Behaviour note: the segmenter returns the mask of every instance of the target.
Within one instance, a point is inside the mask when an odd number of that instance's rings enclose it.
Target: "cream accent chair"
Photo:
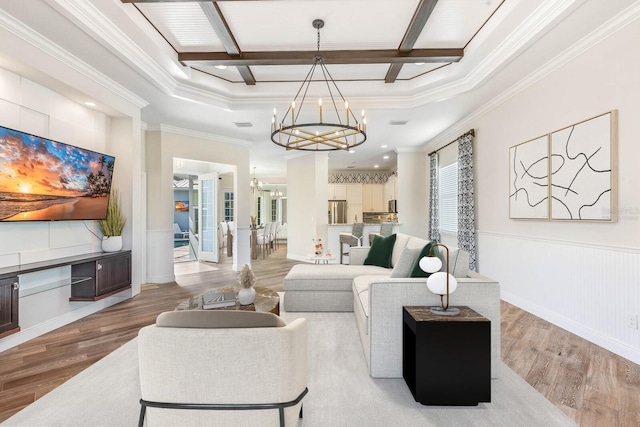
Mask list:
[[[141,408],[139,426],[184,426],[205,425],[228,426],[295,426],[302,415],[302,399],[307,392],[308,364],[307,319],[297,319],[287,325],[280,317],[270,313],[217,310],[170,311],[159,315],[155,324],[142,328],[139,333],[139,361],[141,392]]]

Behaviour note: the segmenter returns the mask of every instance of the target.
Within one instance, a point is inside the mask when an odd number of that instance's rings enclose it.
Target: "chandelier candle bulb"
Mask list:
[[[349,125],[349,109],[348,102],[345,102],[346,121],[346,124]]]
[[[321,124],[323,119],[322,114],[322,101],[321,97],[318,101],[319,107],[319,121]]]
[[[295,101],[292,101],[291,109],[292,117],[292,125],[295,125]]]

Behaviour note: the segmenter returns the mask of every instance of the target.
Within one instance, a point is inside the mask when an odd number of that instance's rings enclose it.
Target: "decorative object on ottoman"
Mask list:
[[[316,255],[321,255],[323,252],[323,243],[322,238],[315,238],[317,239],[313,239],[314,243],[315,256]]]
[[[255,301],[256,293],[255,289],[252,287],[255,285],[256,281],[255,275],[251,268],[249,264],[245,264],[242,269],[240,274],[239,283],[241,287],[240,291],[238,293],[238,299],[241,305],[247,305],[251,304]]]
[[[122,232],[126,222],[126,219],[123,214],[120,203],[120,194],[118,190],[112,187],[110,200],[107,211],[107,215],[105,219],[98,222],[101,231],[103,235],[101,244],[103,252],[116,252],[122,250]]]
[[[457,281],[455,277],[449,273],[449,250],[447,246],[443,244],[437,243],[431,245],[429,256],[423,257],[419,263],[421,269],[428,273],[432,273],[427,279],[427,285],[430,291],[440,296],[441,307],[431,307],[432,314],[447,315],[451,316],[459,314],[459,309],[453,307],[449,307],[449,295],[455,291],[457,287]],[[446,252],[446,271],[439,271],[442,267],[442,262],[439,257],[433,256],[434,247],[442,246]],[[445,294],[446,296],[446,304],[442,301]]]

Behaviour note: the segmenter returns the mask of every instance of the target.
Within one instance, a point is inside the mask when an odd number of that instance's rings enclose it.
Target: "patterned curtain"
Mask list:
[[[430,190],[429,213],[429,225],[428,236],[430,240],[434,240],[440,243],[439,208],[438,174],[438,154],[433,152],[430,156]]]
[[[475,211],[474,185],[473,168],[473,133],[470,132],[457,139],[458,145],[458,246],[468,252],[470,260],[469,265],[470,270],[477,271],[476,258]]]

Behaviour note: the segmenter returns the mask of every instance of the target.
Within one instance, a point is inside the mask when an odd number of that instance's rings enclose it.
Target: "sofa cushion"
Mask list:
[[[286,323],[278,316],[272,313],[244,311],[222,310],[187,310],[161,313],[156,320],[156,327],[185,328],[248,328],[271,327],[279,327],[286,326]]]
[[[429,242],[422,248],[414,261],[409,274],[409,277],[429,277],[431,273],[424,272],[419,265],[420,260],[424,257],[429,255],[431,249],[436,242],[434,241]],[[434,248],[432,254],[434,256],[439,256],[439,252],[437,248]]]
[[[399,259],[402,253],[406,247],[410,237],[409,235],[401,233],[396,233],[396,239],[393,250],[392,255],[392,266],[395,266]]]
[[[397,236],[393,234],[387,237],[374,236],[373,242],[368,254],[364,262],[364,265],[373,265],[386,268],[390,268],[392,265],[391,261],[394,244]]]
[[[304,264],[298,264],[293,266],[283,281],[283,286],[285,291],[310,291],[314,290],[327,291],[352,291],[351,287],[353,278],[362,275],[383,275],[388,276],[392,270],[386,268],[369,265],[350,265],[332,264],[326,265]]]
[[[390,278],[407,278],[411,272],[415,261],[417,257],[421,250],[417,248],[405,248],[402,253],[398,260],[395,264],[391,273]]]

